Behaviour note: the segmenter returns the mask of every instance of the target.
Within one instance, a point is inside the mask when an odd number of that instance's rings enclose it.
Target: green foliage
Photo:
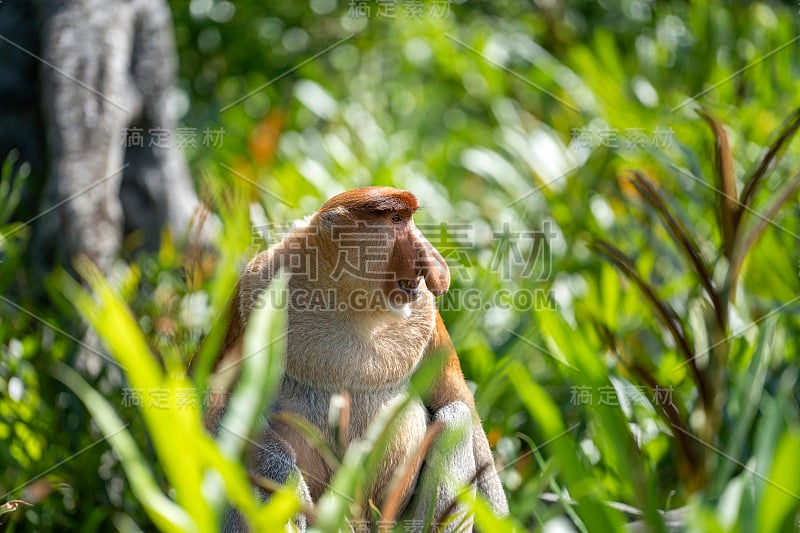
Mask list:
[[[18,161],[18,152],[14,149],[3,163],[0,169],[0,265],[4,266],[0,272],[0,292],[5,292],[6,288],[14,281],[14,274],[19,267],[22,256],[28,236],[26,225],[14,220],[13,216],[22,199],[22,192],[30,172],[30,165]]]
[[[239,270],[255,250],[275,242],[266,225],[285,225],[313,210],[329,195],[359,185],[388,184],[413,190],[424,203],[416,221],[450,263],[454,282],[440,305],[495,451],[513,516],[500,522],[466,492],[462,497],[484,530],[540,529],[568,519],[578,531],[615,531],[631,520],[643,520],[654,531],[666,530],[661,511],[680,509],[689,531],[793,531],[800,516],[796,453],[800,423],[797,371],[800,332],[797,240],[800,233],[798,120],[798,23],[795,4],[631,1],[450,3],[448,16],[432,17],[433,3],[424,4],[422,18],[407,17],[400,2],[394,19],[379,15],[374,2],[369,17],[350,17],[350,3],[315,1],[310,3],[172,2],[180,59],[184,127],[196,128],[198,143],[185,149],[201,191],[223,222],[216,263],[166,238],[158,254],[130,257],[107,281],[83,266],[87,289],[63,274],[40,280],[29,270],[29,227],[14,218],[27,168],[8,160],[0,187],[0,494],[34,503],[0,515],[9,530],[213,529],[226,502],[232,502],[255,524],[285,523],[299,507],[291,485],[263,506],[253,497],[239,458],[260,407],[269,400],[280,365],[280,341],[247,365],[228,432],[215,439],[202,429],[199,410],[125,405],[122,393],[69,370],[85,322],[97,330],[132,388],[192,389],[202,398],[224,325],[223,313]],[[340,458],[328,451],[338,473],[316,510],[313,526],[329,532],[342,526],[353,497],[368,479],[395,411]],[[253,334],[276,339],[281,318],[267,313]],[[204,128],[225,130],[221,146],[202,143]],[[539,235],[541,247],[519,246],[522,231]],[[182,372],[196,351],[191,382]]]

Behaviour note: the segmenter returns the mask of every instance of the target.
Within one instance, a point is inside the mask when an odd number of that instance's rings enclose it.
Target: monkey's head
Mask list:
[[[392,306],[407,304],[419,298],[426,287],[435,297],[443,294],[449,289],[450,275],[446,261],[414,225],[413,216],[420,204],[411,192],[387,187],[363,187],[336,195],[323,204],[317,213],[320,225],[326,230],[324,247],[330,250],[326,257],[336,256],[329,275],[336,281],[342,280],[347,286],[365,289],[378,289]]]

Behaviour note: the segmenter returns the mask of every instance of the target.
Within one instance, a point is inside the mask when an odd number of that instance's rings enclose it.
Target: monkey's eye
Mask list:
[[[400,223],[402,220],[402,216],[398,214],[396,214],[390,219],[395,223]]]

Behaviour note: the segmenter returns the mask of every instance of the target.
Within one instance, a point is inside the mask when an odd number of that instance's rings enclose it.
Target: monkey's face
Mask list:
[[[435,296],[443,295],[449,289],[450,275],[446,261],[414,225],[413,216],[418,206],[416,199],[411,193],[386,187],[370,187],[350,191],[329,200],[320,211],[331,224],[332,251],[338,256],[330,273],[334,280],[343,280],[351,291],[379,292],[384,308],[395,309],[418,300],[426,288]],[[358,201],[348,201],[354,191],[358,191]],[[328,204],[336,207],[326,211]]]
[[[393,304],[404,304],[416,300],[424,289],[422,283],[424,279],[424,287],[436,296],[444,294],[449,288],[450,276],[448,266],[443,258],[414,224],[411,211],[398,211],[387,214],[388,223],[393,230],[393,240],[385,268],[388,274],[383,290]]]

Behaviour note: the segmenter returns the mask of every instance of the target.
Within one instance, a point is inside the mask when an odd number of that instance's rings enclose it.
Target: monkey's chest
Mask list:
[[[328,391],[365,391],[363,401],[365,412],[384,401],[384,391],[402,386],[414,372],[433,333],[433,315],[432,296],[416,302],[410,317],[401,319],[387,313],[377,313],[354,317],[347,313],[320,313],[308,311],[290,312],[288,323],[286,373],[295,379]]]
[[[276,412],[288,412],[303,418],[319,429],[325,440],[325,444],[340,460],[354,441],[363,440],[372,429],[386,426],[386,421],[407,396],[404,389],[373,391],[353,391],[344,396],[336,396],[331,407],[333,393],[301,386],[287,378],[276,406]],[[420,400],[411,400],[402,410],[392,423],[388,438],[383,445],[383,458],[375,471],[367,474],[375,480],[364,500],[370,498],[378,505],[394,477],[409,469],[417,470],[419,465],[411,463],[414,452],[421,443],[427,430],[428,418],[427,410]],[[297,464],[304,476],[312,497],[316,501],[327,487],[334,472],[316,446],[290,424],[280,422],[272,425],[277,432],[287,440],[296,453]],[[415,478],[412,474],[401,488],[404,494],[410,492]]]

